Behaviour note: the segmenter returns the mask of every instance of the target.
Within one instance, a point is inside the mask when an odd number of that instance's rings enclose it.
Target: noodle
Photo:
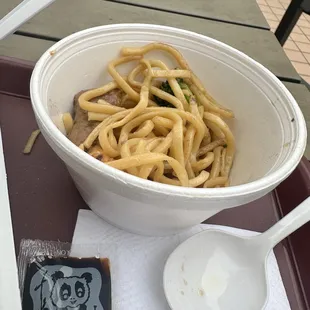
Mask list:
[[[218,139],[220,140],[216,140],[199,149],[198,156],[199,157],[204,155],[209,152],[213,151],[216,147],[221,146],[223,146],[225,143],[225,139]]]
[[[191,179],[189,179],[189,187],[197,187],[204,183],[205,183],[209,176],[209,173],[203,170],[202,170],[198,176]],[[163,175],[158,178],[158,180],[159,182],[167,184],[179,186],[181,185],[179,180],[175,179],[171,179],[166,177],[166,176]]]
[[[173,127],[173,121],[170,120],[166,118],[158,116],[155,116],[152,120],[154,124],[155,124],[162,127],[169,129],[172,129]]]
[[[70,113],[64,113],[62,118],[63,120],[63,122],[67,136],[71,131],[73,126],[73,121],[72,117]]]
[[[23,153],[25,154],[29,154],[31,151],[37,138],[40,133],[40,132],[39,128],[38,130],[33,131],[30,136],[24,148]]]
[[[176,80],[172,78],[168,78],[168,81],[175,95],[175,97],[170,95],[170,94],[162,91],[156,87],[152,86],[151,86],[150,90],[151,94],[156,96],[162,99],[167,101],[174,106],[179,109],[185,110],[184,109],[184,107],[188,108],[188,104],[185,98],[179,85]],[[141,83],[135,80],[136,76],[144,70],[144,66],[140,64],[135,68],[131,72],[128,77],[128,81],[132,86],[137,88],[141,88]],[[148,64],[158,66],[166,69],[165,72],[169,71],[165,64],[160,61],[152,60],[150,60]]]
[[[188,186],[188,177],[185,168],[177,161],[173,158],[166,155],[161,154],[157,153],[152,153],[150,154],[141,154],[132,156],[129,158],[124,158],[106,163],[109,165],[120,170],[124,170],[130,168],[140,166],[146,164],[150,164],[166,160],[171,165],[179,180],[182,186]]]
[[[190,78],[191,76],[191,75],[190,71],[186,70],[151,70],[151,73],[152,77],[156,77],[161,78],[163,77],[168,78]]]
[[[205,158],[196,162],[192,163],[192,168],[194,172],[197,172],[203,170],[207,168],[213,163],[214,159],[214,153],[210,152],[209,152]]]
[[[182,69],[191,70],[188,64],[180,52],[171,46],[161,43],[151,43],[143,47],[137,48],[122,48],[121,53],[125,56],[142,56],[147,53],[153,50],[159,49],[167,52],[175,58]],[[196,75],[192,73],[192,81],[186,78],[186,81],[189,85],[196,86],[195,90],[199,91],[200,93],[199,99],[204,101],[207,106],[212,107],[221,114],[222,113],[227,117],[231,118],[234,117],[232,111],[223,108],[219,106],[215,100],[208,94],[203,85]]]
[[[227,149],[225,149],[227,148],[223,149],[221,157],[221,162],[220,175],[222,176],[224,175],[224,171],[226,158],[226,153]]]
[[[225,186],[226,183],[228,179],[226,178],[228,177],[216,177],[216,178],[208,180],[205,182],[203,187],[206,188],[210,188],[215,187],[220,185],[221,186]]]
[[[108,71],[120,88],[123,89],[126,94],[128,94],[129,98],[133,99],[134,100],[139,100],[139,95],[136,91],[132,89],[128,83],[125,80],[116,70],[115,66],[135,60],[138,60],[142,58],[138,56],[127,56],[129,57],[125,57],[112,61],[108,66]]]
[[[210,175],[210,179],[213,179],[219,176],[221,165],[221,155],[223,148],[224,147],[219,146],[214,149],[214,161],[211,170]]]
[[[154,123],[150,120],[147,120],[139,126],[138,130],[131,134],[129,136],[130,140],[132,138],[140,138],[148,136],[152,131],[154,127]]]
[[[225,165],[223,169],[223,176],[228,176],[231,168],[234,156],[235,150],[235,142],[234,137],[228,126],[220,117],[210,113],[206,112],[204,114],[204,118],[213,123],[219,127],[225,135],[226,140],[227,144],[227,148],[225,156]]]
[[[91,121],[102,121],[109,117],[111,115],[107,114],[101,113],[92,112],[88,112],[88,120]]]
[[[101,96],[112,90],[117,88],[118,84],[115,82],[111,82],[106,85],[100,88],[87,91],[80,95],[79,99],[78,99],[80,107],[84,110],[91,112],[110,114],[112,114],[124,109],[114,106],[113,106],[107,102],[101,99],[101,103],[99,104],[89,102],[90,99]]]
[[[234,118],[233,112],[219,105],[212,96],[208,93],[199,79],[192,71],[184,58],[179,51],[168,45],[160,43],[152,43],[143,47],[127,48],[122,48],[120,57],[111,61],[108,65],[108,71],[113,80],[104,86],[86,91],[79,96],[78,100],[80,108],[88,114],[88,121],[100,121],[80,146],[81,149],[110,166],[138,177],[176,186],[213,188],[218,187],[229,186],[229,176],[235,154],[235,138],[223,118]],[[154,50],[159,50],[167,53],[178,63],[178,68],[170,68],[162,61],[158,59],[146,59],[143,55]],[[121,90],[123,95],[117,106],[101,99],[96,103],[92,101],[96,98],[102,96],[116,89]],[[117,71],[117,67],[129,63],[135,63],[134,68],[124,77]],[[65,114],[63,120],[68,135],[74,125],[71,116]]]

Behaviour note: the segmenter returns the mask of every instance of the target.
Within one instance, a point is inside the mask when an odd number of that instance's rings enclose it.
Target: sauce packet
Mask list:
[[[24,310],[111,310],[111,286],[110,263],[109,258],[101,258],[96,255],[89,257],[70,257],[70,250],[71,244],[51,241],[29,240],[21,240],[18,262],[22,306]],[[93,249],[89,253],[95,253]]]

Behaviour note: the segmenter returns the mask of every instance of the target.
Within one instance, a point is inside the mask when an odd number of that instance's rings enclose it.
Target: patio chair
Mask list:
[[[286,11],[279,24],[275,32],[275,35],[282,46],[284,45],[286,41],[298,20],[302,13],[310,14],[310,0],[292,0]]]

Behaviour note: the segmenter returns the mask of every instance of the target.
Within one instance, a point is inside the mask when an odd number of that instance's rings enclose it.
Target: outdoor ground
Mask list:
[[[297,71],[300,75],[305,80],[310,84],[310,15],[305,14],[303,13],[292,32],[289,38],[286,42],[284,46],[284,50],[294,66]],[[270,26],[272,31],[274,31],[278,25],[286,9],[290,2],[290,0],[257,0],[257,2],[266,19]]]

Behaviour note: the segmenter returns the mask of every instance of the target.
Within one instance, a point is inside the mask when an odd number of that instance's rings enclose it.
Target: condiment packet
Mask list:
[[[82,251],[88,255],[81,257],[74,257],[70,256],[70,250],[71,244],[51,241],[31,240],[22,240],[21,242],[18,263],[23,309],[32,310],[40,309],[45,310],[72,309],[81,309],[107,310],[111,309],[111,288],[110,261],[108,257],[99,257],[101,250],[97,245],[81,245]]]

